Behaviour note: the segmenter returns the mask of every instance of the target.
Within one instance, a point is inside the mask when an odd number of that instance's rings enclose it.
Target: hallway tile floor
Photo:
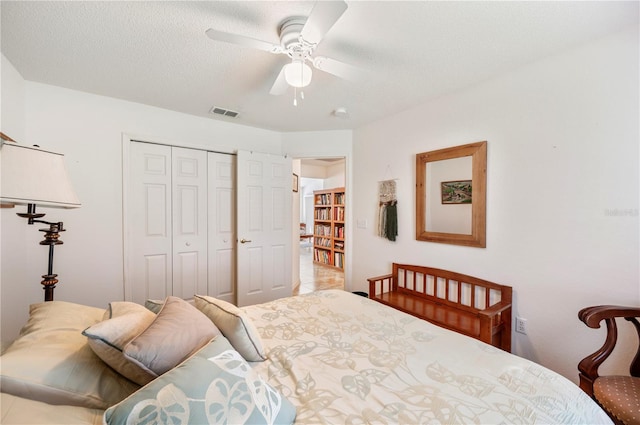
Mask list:
[[[300,285],[293,290],[293,295],[303,294],[325,289],[344,289],[344,273],[335,268],[314,264],[313,262],[312,249],[301,249],[300,254]]]

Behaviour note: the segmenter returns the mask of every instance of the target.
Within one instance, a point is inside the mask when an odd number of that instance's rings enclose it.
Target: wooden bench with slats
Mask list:
[[[512,288],[463,274],[429,267],[393,263],[392,274],[369,278],[369,298],[377,301],[440,326],[480,340],[509,352],[511,351]]]

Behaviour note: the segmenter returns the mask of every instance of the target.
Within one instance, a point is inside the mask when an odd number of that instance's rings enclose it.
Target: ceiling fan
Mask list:
[[[312,72],[310,64],[317,69],[348,80],[355,80],[358,76],[360,70],[354,66],[329,58],[321,56],[313,56],[313,52],[325,35],[347,9],[347,4],[342,0],[337,1],[317,1],[308,18],[300,17],[290,17],[283,21],[279,28],[280,44],[276,44],[240,35],[222,32],[211,28],[206,31],[206,35],[213,40],[220,41],[261,50],[276,54],[283,54],[291,58],[291,62],[283,66],[270,90],[270,94],[279,95],[284,94],[289,86],[296,88],[306,87],[311,82]],[[298,102],[294,98],[294,106]]]

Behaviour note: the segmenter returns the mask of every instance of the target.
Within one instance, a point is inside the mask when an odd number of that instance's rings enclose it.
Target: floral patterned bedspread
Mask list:
[[[395,423],[410,424],[427,423],[464,424],[602,424],[611,422],[605,413],[573,383],[556,373],[537,364],[462,335],[452,332],[360,296],[337,290],[328,290],[243,308],[259,330],[269,359],[261,363],[251,363],[252,367],[297,407],[296,424],[322,423],[333,424]]]

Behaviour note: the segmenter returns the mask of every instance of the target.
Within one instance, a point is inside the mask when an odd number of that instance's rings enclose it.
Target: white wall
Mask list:
[[[67,231],[60,236],[64,244],[55,248],[54,273],[58,273],[60,282],[55,291],[55,299],[104,307],[110,301],[123,299],[122,150],[123,133],[154,141],[169,141],[179,144],[232,153],[237,149],[253,150],[270,153],[281,153],[281,133],[274,132],[187,115],[129,102],[31,82],[25,82],[25,137],[18,141],[27,144],[38,144],[47,149],[64,153],[69,173],[83,207],[75,210],[41,209],[47,213],[45,220],[64,221]],[[16,209],[2,209],[0,214],[2,222],[2,296],[1,315],[3,343],[12,340],[27,317],[27,305],[44,299],[39,277],[46,272],[47,248],[37,244],[43,237],[37,226],[27,226],[25,220],[15,216]],[[23,84],[14,82],[1,91]]]
[[[6,59],[4,55],[0,55],[0,94],[0,130],[6,135],[19,142],[23,140],[25,135],[25,82],[22,77],[11,63]]]
[[[345,170],[345,165],[341,162],[327,167],[327,176],[324,182],[324,188],[329,189],[343,187],[345,186],[345,177],[346,179]]]
[[[354,221],[367,220],[367,229],[355,229],[353,237],[353,290],[366,290],[366,278],[389,272],[391,261],[413,263],[453,270],[513,286],[515,294],[515,314],[528,319],[528,336],[514,334],[514,352],[539,362],[577,382],[577,362],[601,346],[603,333],[586,328],[576,317],[582,307],[600,304],[640,305],[639,251],[639,65],[638,27],[634,28],[558,56],[549,58],[503,76],[363,127],[354,132],[353,188],[350,192]],[[415,241],[415,153],[484,140],[488,140],[487,199],[487,249]],[[399,237],[396,243],[375,236],[377,184],[389,172],[398,178]]]
[[[321,179],[325,179],[327,176],[327,167],[318,165],[303,164],[301,168],[301,174],[308,178]]]

